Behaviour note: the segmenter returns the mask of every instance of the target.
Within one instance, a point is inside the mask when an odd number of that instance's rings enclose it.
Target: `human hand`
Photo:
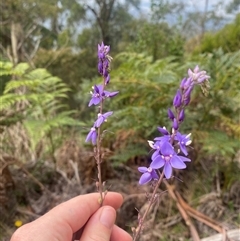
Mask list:
[[[80,240],[81,241],[131,241],[132,239],[129,234],[114,224],[116,217],[116,210],[121,206],[123,199],[120,194],[112,192],[108,192],[104,201],[104,205],[99,209],[99,194],[95,193],[78,196],[57,206],[41,217],[36,220],[21,227],[14,233],[10,241],[68,241],[72,240],[73,233],[77,232],[79,229],[84,228]]]

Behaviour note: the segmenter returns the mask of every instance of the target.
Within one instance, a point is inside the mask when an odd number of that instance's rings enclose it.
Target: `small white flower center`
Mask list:
[[[172,156],[173,155],[168,155],[170,156],[162,156],[163,159],[168,162],[169,161],[171,160]]]
[[[150,166],[148,169],[149,174],[150,173],[152,172],[152,168]]]

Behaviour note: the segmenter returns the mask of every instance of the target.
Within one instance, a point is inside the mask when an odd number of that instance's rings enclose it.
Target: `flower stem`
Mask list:
[[[162,172],[158,181],[157,182],[156,187],[155,185],[154,190],[149,201],[149,204],[142,218],[140,218],[138,226],[136,229],[136,231],[133,238],[133,241],[137,241],[141,232],[142,231],[144,222],[146,217],[152,206],[155,202],[157,196],[156,195],[157,192],[159,187],[162,182],[164,176],[164,172]]]
[[[97,140],[96,155],[95,157],[97,165],[98,175],[98,191],[100,195],[99,203],[101,207],[103,205],[104,197],[103,191],[103,187],[101,171],[102,156],[101,149],[101,140],[102,142],[101,133],[101,127],[99,127],[98,130]],[[103,104],[104,100],[102,99],[100,103],[99,109],[99,113],[102,114],[103,112]],[[104,93],[105,84],[105,80],[103,77],[103,90],[102,90]]]
[[[103,192],[103,187],[102,183],[101,168],[102,157],[101,150],[101,139],[100,134],[101,136],[101,130],[99,126],[98,131],[97,146],[96,155],[96,159],[98,174],[98,191],[100,195],[99,203],[101,207],[103,204],[104,199]]]

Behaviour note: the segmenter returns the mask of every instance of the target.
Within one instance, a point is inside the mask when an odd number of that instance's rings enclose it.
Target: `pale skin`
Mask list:
[[[122,205],[123,199],[119,193],[112,192],[108,192],[105,198],[103,206],[99,208],[99,201],[98,203],[99,194],[95,193],[78,196],[57,206],[41,217],[36,220],[21,227],[14,233],[10,241],[71,241],[73,234],[83,227],[83,231],[80,240],[81,241],[131,241],[132,239],[128,233],[114,224],[116,219],[116,210]]]

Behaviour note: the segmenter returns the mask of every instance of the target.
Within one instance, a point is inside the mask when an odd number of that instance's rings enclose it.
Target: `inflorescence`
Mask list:
[[[163,167],[163,172],[167,180],[172,177],[173,168],[178,169],[183,169],[187,167],[185,163],[191,161],[188,157],[187,159],[188,153],[187,148],[191,143],[191,138],[190,140],[191,133],[186,135],[179,132],[179,128],[181,124],[185,118],[185,108],[189,103],[191,99],[191,94],[195,85],[200,85],[202,89],[204,94],[208,93],[209,85],[208,79],[211,77],[206,74],[206,71],[200,71],[198,66],[196,66],[193,71],[190,68],[188,71],[188,77],[183,79],[181,82],[180,87],[177,91],[173,99],[173,103],[174,111],[172,109],[168,109],[168,118],[170,119],[172,128],[170,133],[165,127],[158,127],[158,130],[162,135],[159,137],[154,138],[154,141],[148,141],[150,146],[154,151],[151,157],[152,162],[149,167],[139,167],[138,169],[142,174],[138,183],[142,185],[154,180],[159,180],[158,170]]]
[[[94,89],[90,92],[92,96],[92,97],[88,105],[89,107],[93,105],[100,105],[99,110],[99,112],[96,120],[90,130],[86,138],[86,142],[92,142],[93,146],[97,144],[98,133],[97,129],[105,122],[108,120],[106,119],[114,113],[111,111],[104,113],[103,112],[103,103],[106,98],[111,98],[115,96],[119,93],[118,91],[112,92],[105,90],[105,88],[110,82],[110,65],[112,58],[113,57],[109,56],[110,46],[106,46],[103,42],[101,45],[98,45],[98,71],[103,77],[103,84],[95,85],[91,88]]]

